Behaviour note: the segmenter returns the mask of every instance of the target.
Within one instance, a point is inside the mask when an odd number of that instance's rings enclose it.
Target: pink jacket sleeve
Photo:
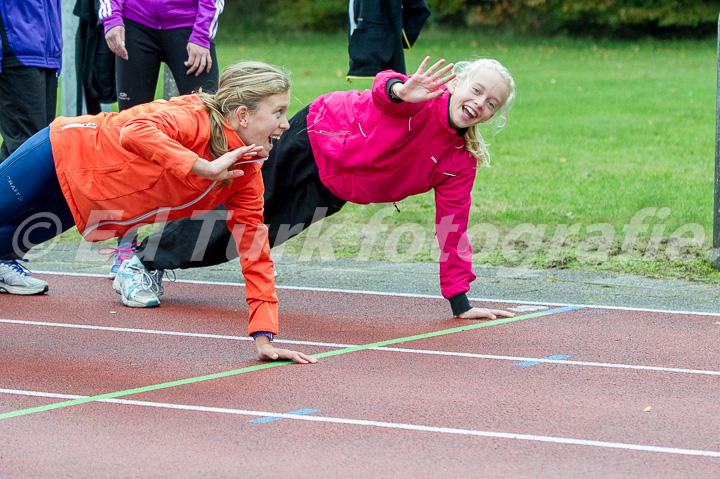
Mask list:
[[[199,0],[196,21],[188,41],[206,48],[210,48],[210,44],[217,34],[219,16],[222,12],[224,7],[224,2],[221,0]]]
[[[436,216],[436,233],[440,248],[440,281],[442,296],[448,299],[461,293],[469,292],[471,282],[476,279],[472,266],[472,250],[467,237],[467,231],[471,201],[471,193],[476,171],[475,169],[467,169],[455,176],[449,178],[435,188]]]

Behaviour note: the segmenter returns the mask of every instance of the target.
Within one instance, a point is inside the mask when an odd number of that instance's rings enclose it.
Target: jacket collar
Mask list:
[[[456,128],[452,123],[450,116],[450,99],[452,95],[447,90],[445,94],[440,98],[446,102],[445,111],[446,111],[445,120],[445,124],[443,125],[449,132],[454,134],[459,137],[463,137],[468,129],[466,128]]]

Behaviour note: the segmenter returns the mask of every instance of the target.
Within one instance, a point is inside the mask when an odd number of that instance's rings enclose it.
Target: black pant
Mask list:
[[[166,63],[171,70],[180,94],[189,94],[201,87],[206,92],[215,92],[218,86],[219,70],[214,44],[209,45],[212,62],[211,72],[204,71],[198,76],[186,74],[187,68],[183,63],[188,60],[187,45],[193,27],[164,30],[156,30],[124,18],[126,48],[128,52],[128,61],[116,56],[116,73],[119,109],[123,110],[139,104],[146,103],[154,100],[161,62]]]
[[[0,163],[8,157],[28,139],[51,123],[55,117],[57,102],[57,70],[52,69],[29,67],[5,67],[0,75],[0,134],[4,140],[0,149]]]
[[[273,146],[268,159],[263,165],[261,170],[265,186],[264,203],[264,221],[269,230],[269,240],[271,247],[278,246],[314,223],[339,211],[346,202],[334,195],[321,183],[317,166],[311,148],[307,132],[308,105],[289,120],[290,127]],[[223,206],[215,210],[194,218],[187,218],[168,223],[162,231],[149,235],[138,248],[138,256],[149,270],[202,267],[220,264],[238,258],[234,240],[225,222],[227,214]]]

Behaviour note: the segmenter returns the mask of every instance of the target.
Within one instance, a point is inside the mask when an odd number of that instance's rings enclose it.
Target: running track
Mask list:
[[[0,478],[288,478],[702,478],[720,477],[720,315],[562,305],[495,303],[492,307],[517,309],[513,319],[479,322],[449,319],[445,299],[325,290],[279,289],[282,334],[277,344],[319,356],[318,365],[257,362],[253,344],[245,338],[247,310],[242,285],[183,282],[168,284],[161,308],[141,310],[122,307],[107,278],[46,274],[51,294],[38,297],[0,296]]]

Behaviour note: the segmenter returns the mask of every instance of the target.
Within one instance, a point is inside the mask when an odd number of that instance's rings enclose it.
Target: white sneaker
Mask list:
[[[165,270],[155,270],[153,271],[149,271],[149,274],[154,283],[153,290],[156,291],[157,297],[160,298],[164,293],[164,288],[162,284],[163,277],[167,274]],[[174,271],[170,270],[167,272],[168,280],[172,282],[175,281]]]
[[[140,308],[160,306],[159,295],[162,295],[162,286],[158,284],[156,280],[135,255],[131,258],[123,262],[117,273],[113,281],[113,289],[122,296],[122,303],[127,306]]]
[[[0,292],[19,295],[31,295],[44,293],[48,291],[48,283],[31,276],[30,272],[22,265],[18,261],[28,262],[26,260],[21,259],[9,261],[0,261]]]

